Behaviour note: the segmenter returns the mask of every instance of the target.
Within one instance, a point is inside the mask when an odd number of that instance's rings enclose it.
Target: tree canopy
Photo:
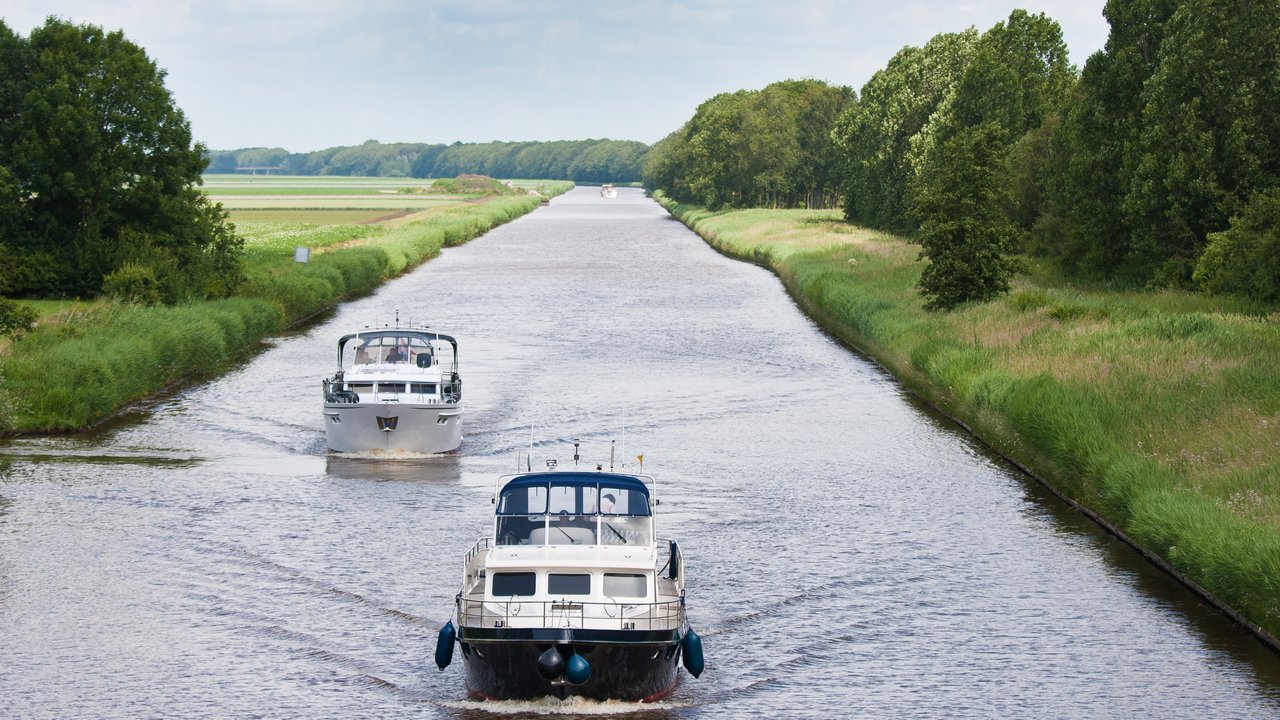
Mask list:
[[[471,173],[506,178],[561,179],[579,182],[636,182],[640,180],[642,159],[650,147],[641,142],[603,139],[590,139],[579,141],[459,143],[450,145],[415,143],[381,143],[373,139],[357,146],[336,147],[307,153],[291,153],[281,148],[250,148],[213,152],[206,173],[242,172],[252,168],[265,168],[285,174],[393,177],[444,178]]]
[[[1044,123],[1057,115],[1066,102],[1075,79],[1058,24],[1046,16],[1015,9],[1006,22],[999,23],[977,39],[963,72],[913,141],[912,158],[917,172],[907,178],[907,191],[913,199],[912,211],[921,224],[922,256],[930,259],[935,267],[926,268],[920,286],[930,308],[948,308],[965,301],[985,299],[1008,290],[1009,277],[1016,266],[1007,255],[1017,250],[1026,229],[1016,221],[1021,217],[1028,226],[1038,211],[1038,192],[1029,192],[1019,178],[1038,176],[1044,156],[1026,149],[1036,147]],[[962,163],[975,163],[983,166],[967,168]]]
[[[701,104],[686,125],[656,144],[645,159],[644,176],[647,187],[661,190],[674,199],[717,207],[829,207],[838,203],[841,160],[829,130],[853,98],[852,89],[815,80],[789,80],[772,84],[758,91],[740,91],[718,95]]]
[[[107,277],[126,265],[145,266],[155,275],[163,300],[227,295],[239,281],[239,245],[220,206],[211,204],[197,186],[208,158],[202,145],[192,143],[190,125],[164,85],[165,72],[121,33],[51,18],[24,40],[0,23],[0,64],[6,72],[0,95],[0,220],[4,228],[3,292],[17,295],[97,294]]]
[[[1239,265],[1213,258],[1214,268],[1196,271],[1210,238],[1228,229],[1234,216],[1245,215],[1249,228],[1259,228],[1259,213],[1275,206],[1265,200],[1249,208],[1254,197],[1280,186],[1280,119],[1273,110],[1280,104],[1280,4],[1247,0],[1110,0],[1103,10],[1112,27],[1106,47],[1087,61],[1076,95],[1052,141],[1053,157],[1045,173],[1046,213],[1037,231],[1039,243],[1067,272],[1135,284],[1190,287],[1209,277],[1208,290],[1256,288],[1248,293],[1263,298],[1275,295],[1257,291],[1256,280],[1231,281],[1221,274]]]
[[[913,144],[945,98],[952,94],[969,61],[979,36],[975,29],[960,33],[937,35],[922,48],[906,47],[898,53],[863,86],[859,97],[839,119],[834,131],[838,152],[844,157],[843,206],[846,217],[852,222],[888,231],[909,233],[915,230],[919,222],[909,209],[913,203],[908,194],[916,170],[910,158]]]

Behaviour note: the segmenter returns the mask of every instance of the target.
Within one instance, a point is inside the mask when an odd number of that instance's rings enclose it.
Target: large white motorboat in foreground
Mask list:
[[[462,403],[456,339],[428,329],[398,328],[370,329],[341,337],[338,346],[338,371],[323,381],[323,411],[328,447],[338,452],[383,451],[404,451],[416,453],[441,453],[455,450],[461,444]]]
[[[440,630],[435,659],[442,670],[451,662],[455,642],[463,655],[468,693],[480,699],[512,699],[577,695],[602,700],[652,701],[667,696],[676,686],[680,661],[696,678],[703,670],[702,642],[686,620],[683,563],[677,543],[655,538],[653,480],[650,476],[604,472],[547,470],[500,478],[493,537],[479,540],[465,556],[462,588],[456,599],[456,617]]]

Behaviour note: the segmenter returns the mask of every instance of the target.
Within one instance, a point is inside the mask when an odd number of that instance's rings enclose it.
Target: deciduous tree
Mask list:
[[[82,296],[98,293],[105,276],[126,262],[142,260],[156,269],[170,303],[183,298],[228,294],[239,280],[239,243],[226,223],[225,213],[196,188],[208,159],[203,145],[193,144],[189,124],[164,84],[165,72],[121,33],[51,18],[24,41],[29,53],[24,75],[14,79],[22,93],[3,93],[7,105],[0,115],[9,119],[2,156],[18,192],[23,226],[13,239],[14,252],[53,275],[49,278],[34,278],[30,266],[15,279],[15,293],[58,291]]]

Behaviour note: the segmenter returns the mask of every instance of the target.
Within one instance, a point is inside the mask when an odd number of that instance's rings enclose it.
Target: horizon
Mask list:
[[[720,93],[758,89],[780,80],[810,78],[858,90],[904,46],[921,46],[937,33],[988,29],[1018,7],[1048,15],[1061,25],[1072,63],[1078,67],[1105,43],[1109,29],[1101,12],[1105,0],[1006,1],[874,0],[849,4],[819,0],[783,7],[776,3],[658,2],[636,5],[488,0],[470,3],[385,1],[361,7],[296,0],[221,3],[145,0],[115,2],[19,0],[0,17],[14,32],[26,36],[49,15],[120,31],[167,72],[166,85],[192,125],[193,139],[216,151],[275,147],[298,153],[377,142],[438,144],[606,139],[654,143],[680,127],[702,102]]]

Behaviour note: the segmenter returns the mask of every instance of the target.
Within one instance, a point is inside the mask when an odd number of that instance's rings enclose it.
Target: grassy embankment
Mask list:
[[[424,213],[384,224],[350,225],[312,224],[298,221],[327,222],[326,213],[298,214],[289,223],[245,221],[245,211],[227,202],[246,240],[245,265],[247,281],[235,298],[169,307],[149,307],[112,302],[72,303],[43,317],[36,330],[9,346],[0,356],[0,427],[18,431],[64,431],[86,427],[174,383],[212,376],[253,353],[263,338],[346,299],[369,292],[385,281],[437,255],[442,247],[458,245],[536,208],[541,200],[536,196],[508,195],[475,204],[475,198],[459,197],[434,207],[404,206]],[[318,203],[318,210],[382,209],[348,201],[343,204]],[[300,245],[312,248],[310,263],[294,263],[294,248]],[[543,194],[557,195],[572,187],[572,183],[548,183]]]
[[[1280,344],[1280,314],[1237,301],[1173,292],[1136,293],[1071,288],[1043,274],[1018,277],[1008,298],[967,306],[950,313],[926,313],[914,288],[920,274],[919,247],[898,238],[844,224],[838,211],[754,210],[718,213],[661,200],[669,210],[722,252],[774,269],[799,304],[833,334],[871,355],[916,392],[969,427],[991,445],[1097,515],[1262,631],[1274,647],[1280,634]]]

